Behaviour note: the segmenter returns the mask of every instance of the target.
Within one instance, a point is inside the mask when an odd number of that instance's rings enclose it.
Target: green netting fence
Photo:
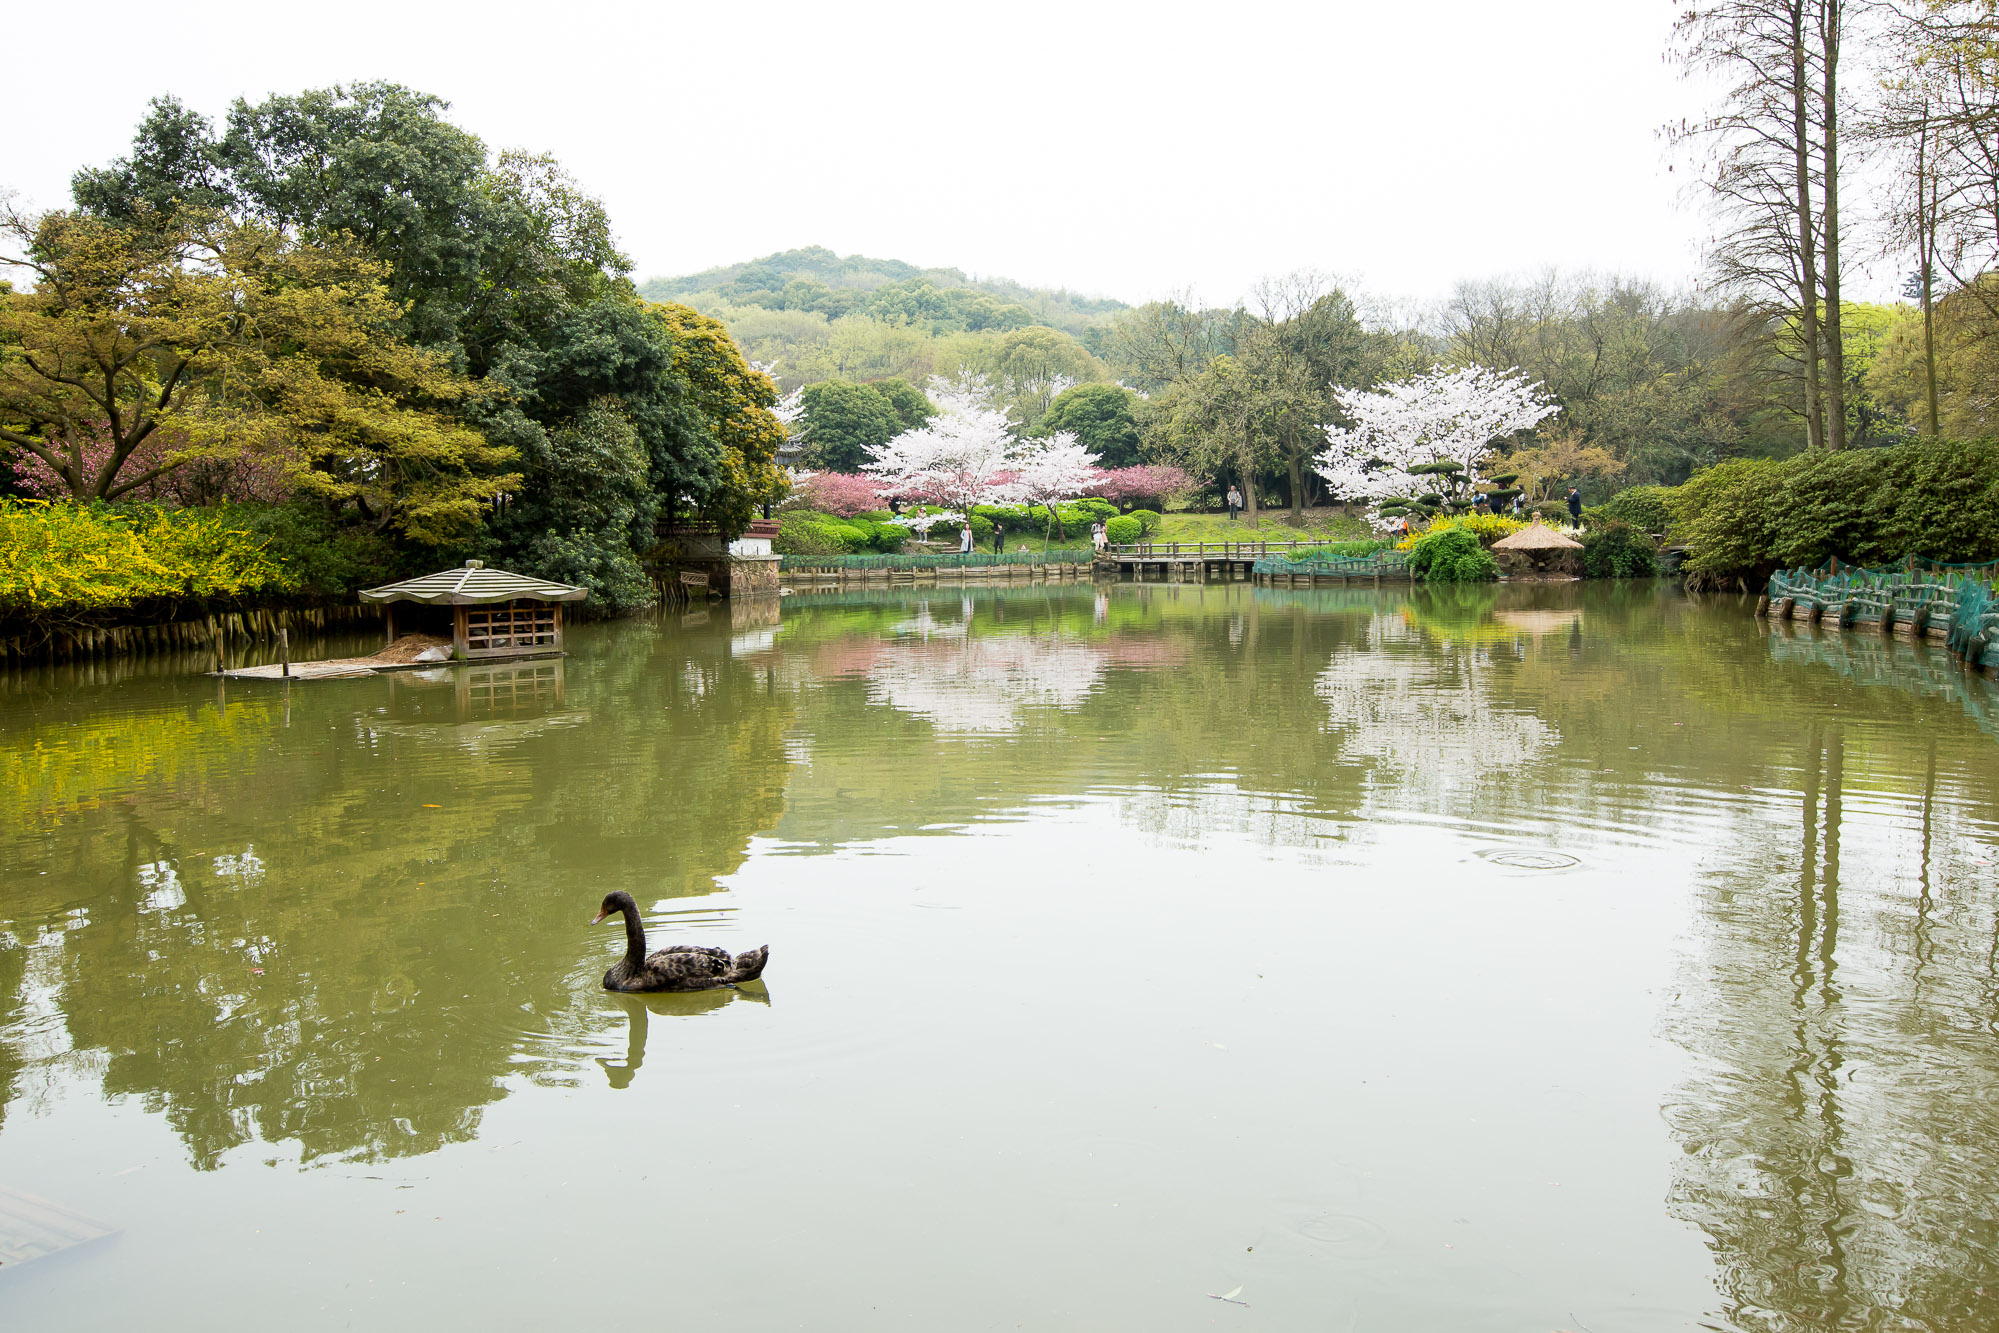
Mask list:
[[[1894,566],[1860,567],[1834,560],[1817,570],[1795,569],[1772,574],[1768,587],[1768,606],[1773,615],[1873,626],[1883,630],[1905,625],[1920,633],[1939,623],[1946,623],[1948,647],[1974,667],[1987,665],[1987,654],[1999,641],[1999,562],[1953,564],[1911,557]],[[1999,666],[1999,652],[1992,652],[1991,663]]]
[[[1094,552],[1088,548],[991,554],[963,554],[903,555],[895,554],[818,556],[814,555],[783,555],[780,568],[786,571],[894,571],[939,570],[1012,566],[1087,565],[1093,562]]]
[[[1407,571],[1407,552],[1389,550],[1362,557],[1334,557],[1312,560],[1294,560],[1282,557],[1258,559],[1252,566],[1252,574],[1322,575],[1348,578],[1404,575]]]

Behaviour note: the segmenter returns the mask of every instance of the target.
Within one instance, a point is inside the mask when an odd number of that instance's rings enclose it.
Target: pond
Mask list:
[[[115,1233],[0,1269],[0,1321],[13,1328],[566,1327],[721,1322],[742,1329],[1768,1330],[1999,1327],[1999,691],[1924,645],[1758,625],[1740,598],[1705,602],[1649,583],[1419,591],[1091,585],[816,595],[576,629],[567,660],[298,684],[214,681],[173,662],[15,678],[0,693],[0,1236],[75,1213]],[[622,938],[589,920],[608,890],[633,892],[654,940],[772,949],[763,983],[648,1000],[599,989]]]

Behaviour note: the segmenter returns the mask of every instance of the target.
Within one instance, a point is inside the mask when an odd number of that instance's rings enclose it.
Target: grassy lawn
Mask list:
[[[1289,510],[1262,510],[1255,528],[1241,520],[1231,522],[1226,514],[1168,513],[1147,540],[1154,542],[1184,542],[1308,541],[1321,542],[1367,539],[1375,535],[1363,518],[1349,517],[1340,509],[1305,510],[1305,525],[1301,528],[1291,526]]]

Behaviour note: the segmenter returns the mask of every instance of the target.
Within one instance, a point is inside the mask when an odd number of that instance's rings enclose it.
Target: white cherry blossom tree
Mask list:
[[[885,494],[901,500],[938,505],[967,514],[976,505],[1018,503],[1024,494],[1017,480],[1026,448],[1014,438],[1011,412],[995,406],[986,381],[972,377],[953,383],[933,377],[930,394],[939,411],[924,427],[905,432],[867,451],[871,458],[861,470],[879,482]]]
[[[1061,530],[1060,502],[1077,498],[1097,486],[1105,476],[1097,464],[1097,457],[1070,432],[1064,431],[1041,440],[1027,442],[1021,449],[1014,481],[1023,502],[1045,506],[1057,531]]]
[[[1561,411],[1538,382],[1530,382],[1516,369],[1500,374],[1478,366],[1456,371],[1438,371],[1372,391],[1334,388],[1334,396],[1354,427],[1326,427],[1327,449],[1315,459],[1315,469],[1339,495],[1367,500],[1376,512],[1389,497],[1405,497],[1439,488],[1435,468],[1456,463],[1454,475],[1467,487],[1476,481],[1492,446],[1555,415]]]

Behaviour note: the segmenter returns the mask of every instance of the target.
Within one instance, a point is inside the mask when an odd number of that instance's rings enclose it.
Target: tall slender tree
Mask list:
[[[1722,79],[1726,89],[1711,114],[1670,128],[1674,141],[1702,149],[1704,179],[1723,219],[1712,257],[1723,284],[1765,305],[1770,329],[1798,365],[1804,420],[1809,447],[1843,447],[1845,406],[1839,209],[1841,96],[1838,73],[1850,0],[1720,0],[1685,13],[1675,26],[1676,55],[1686,73]]]

